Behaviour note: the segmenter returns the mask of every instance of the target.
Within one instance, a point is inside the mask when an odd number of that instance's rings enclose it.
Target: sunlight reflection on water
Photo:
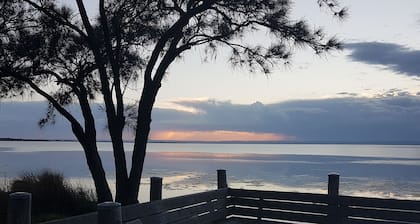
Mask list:
[[[187,173],[174,176],[165,176],[163,179],[163,198],[168,198],[217,189],[214,180],[206,179],[207,174],[198,174]],[[379,181],[370,181],[365,184],[352,184],[348,182],[341,183],[346,186],[340,192],[340,194],[345,195],[366,197],[385,198],[403,199],[412,200],[420,200],[420,194],[417,192],[410,192],[410,190],[405,189],[406,193],[401,194],[397,188],[395,192],[389,190],[383,187],[390,183]],[[242,180],[234,180],[229,183],[229,187],[234,188],[275,191],[292,192],[312,193],[327,194],[327,184],[323,182],[306,184],[302,186],[293,186],[277,184],[263,181],[256,179],[246,179]],[[149,201],[149,197],[150,183],[149,178],[142,178],[141,187],[138,201],[145,202]],[[70,178],[69,180],[72,185],[77,186],[81,186],[87,189],[93,190],[93,181],[89,178]],[[115,194],[115,179],[110,179],[112,193]],[[419,183],[416,184],[418,188]]]
[[[216,169],[226,169],[228,173],[228,181],[231,187],[252,189],[317,193],[327,193],[327,174],[331,172],[341,173],[340,194],[351,195],[388,198],[420,199],[420,175],[418,171],[420,167],[420,146],[339,145],[309,145],[215,144],[164,144],[152,143],[147,155],[140,194],[140,201],[149,201],[149,176],[163,176],[163,198],[177,196],[216,189]],[[38,171],[44,169],[56,170],[63,173],[73,184],[92,188],[93,186],[82,151],[76,147],[76,142],[65,143],[61,142],[0,142],[0,173],[5,179],[16,176],[25,171]],[[115,192],[115,182],[112,152],[107,149],[110,143],[101,143],[101,156],[113,192]],[[127,152],[127,158],[131,158],[131,152]]]

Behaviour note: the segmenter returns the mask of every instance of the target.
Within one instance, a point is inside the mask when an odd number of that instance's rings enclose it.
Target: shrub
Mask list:
[[[13,192],[23,191],[32,193],[32,212],[33,220],[37,222],[66,217],[85,213],[93,211],[96,209],[96,199],[95,195],[92,191],[88,191],[79,187],[73,187],[65,181],[63,175],[49,171],[44,171],[38,174],[27,173],[12,181],[10,188],[12,193]]]
[[[7,188],[4,186],[1,187],[0,188],[0,223],[6,223],[7,215],[7,207],[8,193],[3,189],[5,189]]]

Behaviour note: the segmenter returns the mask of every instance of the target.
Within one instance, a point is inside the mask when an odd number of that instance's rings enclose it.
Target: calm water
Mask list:
[[[341,156],[379,157],[394,158],[403,158],[420,159],[420,145],[368,145],[346,144],[213,144],[191,143],[149,143],[148,148],[148,152],[195,152],[218,153],[240,153],[269,154],[302,155],[318,155]],[[29,152],[62,151],[83,151],[78,142],[39,142],[25,141],[21,142],[11,141],[4,141],[0,143],[0,151]],[[108,142],[101,142],[97,144],[100,151],[112,151],[112,145]],[[125,147],[127,151],[131,151],[133,147],[133,143],[126,143]]]
[[[164,196],[167,197],[212,189],[216,186],[216,170],[222,168],[227,169],[230,186],[247,188],[307,192],[325,193],[327,188],[327,174],[331,172],[338,172],[341,176],[340,190],[341,194],[381,197],[420,199],[420,146],[402,145],[376,145],[290,144],[192,144],[170,143],[150,143],[146,160],[141,200],[147,200],[148,176],[164,176]],[[90,187],[91,183],[81,148],[77,142],[9,142],[0,142],[0,174],[3,180],[7,180],[27,171],[35,172],[44,169],[58,170],[75,183]],[[99,148],[111,185],[114,181],[111,143],[100,143]],[[126,144],[127,151],[127,158],[131,158],[131,151],[132,144]]]

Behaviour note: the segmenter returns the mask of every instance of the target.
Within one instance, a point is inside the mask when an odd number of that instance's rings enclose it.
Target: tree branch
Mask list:
[[[100,0],[99,2],[100,18],[102,30],[104,35],[105,47],[110,65],[113,73],[113,84],[115,88],[116,99],[117,105],[117,109],[116,114],[118,122],[119,123],[118,128],[122,130],[124,127],[124,106],[122,90],[121,91],[120,70],[119,61],[117,60],[112,47],[112,42],[110,33],[108,25],[108,21],[104,5],[104,0]]]
[[[96,133],[95,120],[93,116],[92,112],[88,99],[88,95],[86,90],[83,86],[78,93],[79,94],[76,94],[78,98],[80,107],[85,121],[85,132],[87,136],[87,138],[96,140]]]
[[[218,0],[208,0],[197,6],[189,10],[178,19],[162,36],[159,40],[154,49],[145,70],[145,83],[152,81],[152,71],[155,66],[160,55],[168,41],[170,39],[175,36],[179,32],[186,26],[191,18],[200,13],[210,8],[212,4]]]
[[[160,86],[160,84],[167,69],[172,62],[179,56],[182,51],[187,49],[189,48],[181,48],[183,49],[177,48],[177,46],[183,35],[182,31],[180,31],[178,35],[172,40],[169,48],[165,55],[162,59],[156,71],[153,81]]]
[[[100,48],[98,45],[96,36],[94,30],[91,25],[84,5],[83,0],[76,0],[81,17],[86,30],[88,35],[88,40],[90,47],[93,52],[95,59],[97,63],[100,77],[101,85],[101,91],[102,91],[107,113],[108,119],[108,123],[112,123],[116,116],[115,109],[112,97],[112,94],[109,88],[109,83],[106,70],[106,64],[104,61],[100,52]]]
[[[52,12],[41,6],[30,0],[23,0],[32,6],[36,9],[42,12],[46,15],[63,25],[64,25],[70,28],[76,32],[81,36],[86,39],[87,39],[87,37],[86,33],[85,33],[75,25],[62,16],[57,12],[53,10],[52,11],[54,12]]]
[[[73,116],[70,112],[69,112],[63,107],[50,95],[46,92],[40,88],[33,82],[29,79],[19,74],[14,73],[16,74],[13,74],[13,77],[26,83],[36,92],[42,96],[50,102],[58,112],[66,118],[71,124],[73,129],[76,129],[77,132],[85,134],[85,133],[79,122]]]

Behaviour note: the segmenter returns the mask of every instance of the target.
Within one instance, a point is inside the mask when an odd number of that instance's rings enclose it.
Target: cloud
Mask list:
[[[345,45],[345,49],[346,48],[352,51],[349,56],[353,61],[356,61],[368,64],[383,66],[387,69],[404,75],[411,76],[420,77],[420,50],[416,50],[408,48],[404,46],[392,43],[374,42],[359,42],[357,43],[350,43]]]
[[[358,93],[348,92],[339,92],[335,94],[338,94],[336,95],[347,97],[356,97],[360,95]]]
[[[194,113],[172,109],[155,108],[153,112],[152,135],[155,139],[166,138],[169,134],[178,138],[205,140],[206,135],[213,140],[221,139],[226,140],[258,139],[263,140],[288,140],[304,142],[321,142],[404,143],[418,143],[420,130],[420,96],[397,94],[400,90],[391,90],[389,94],[377,98],[343,97],[332,99],[308,100],[298,100],[269,104],[263,104],[259,102],[251,104],[236,104],[228,101],[206,100],[186,100],[174,102],[182,106],[192,107],[201,113]],[[1,102],[0,107],[0,137],[51,138],[73,138],[68,124],[63,120],[59,120],[56,125],[40,130],[36,124],[46,107],[46,103],[13,103]],[[97,125],[101,136],[106,136],[105,126],[106,122],[103,112],[99,111],[94,114],[99,121]]]
[[[38,123],[39,119],[45,117],[45,112],[46,114],[48,104],[44,102],[35,101],[37,102],[0,102],[0,137],[22,138],[33,139],[76,139],[73,135],[68,121],[59,115],[56,116],[55,124],[48,125],[43,128],[38,127]],[[106,118],[103,110],[99,104],[94,106],[93,113],[96,120],[98,139],[108,139],[108,133],[106,129]],[[76,105],[73,105],[66,108],[73,113],[75,118],[81,121],[82,116]]]
[[[396,88],[393,88],[388,90],[383,93],[377,94],[376,97],[385,97],[402,96],[408,96],[412,95],[411,93],[405,90]]]
[[[419,142],[418,135],[420,131],[420,97],[405,95],[375,98],[345,98],[314,100],[307,100],[291,101],[265,105],[259,102],[248,105],[234,104],[227,101],[180,101],[176,103],[186,106],[192,107],[203,112],[198,114],[167,110],[163,111],[157,109],[154,113],[154,130],[167,130],[175,127],[179,130],[188,131],[200,131],[223,130],[258,133],[272,133],[287,136],[295,136],[297,140],[304,141],[349,142]],[[170,116],[171,112],[176,116]]]

